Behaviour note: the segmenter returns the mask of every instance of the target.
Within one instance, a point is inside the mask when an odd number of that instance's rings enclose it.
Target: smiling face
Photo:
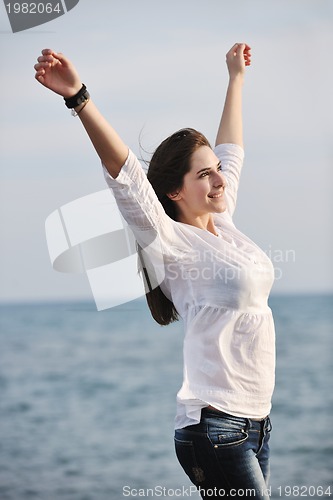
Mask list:
[[[169,195],[177,205],[179,216],[178,221],[197,225],[198,219],[202,220],[204,226],[211,213],[220,213],[225,211],[227,207],[224,191],[226,185],[226,181],[221,171],[221,165],[219,160],[211,148],[207,146],[201,146],[192,154],[190,164],[190,171],[184,175],[182,188],[175,193]]]

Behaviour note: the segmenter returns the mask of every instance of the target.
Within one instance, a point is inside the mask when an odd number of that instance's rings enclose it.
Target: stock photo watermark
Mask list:
[[[74,8],[79,2],[79,0],[52,0],[32,2],[17,1],[7,0],[3,0],[11,27],[13,33],[24,31],[29,29],[49,22],[65,14]]]
[[[267,265],[267,260],[265,256],[269,258],[274,268],[274,277],[275,281],[281,280],[283,276],[283,266],[288,263],[295,263],[296,259],[296,252],[292,249],[273,249],[271,245],[260,254],[249,255],[244,260],[248,260],[247,265],[235,265],[233,249],[225,248],[221,259],[221,252],[217,249],[211,249],[202,251],[194,249],[189,253],[187,252],[179,253],[178,258],[182,263],[182,267],[178,263],[171,263],[166,265],[168,276],[171,281],[179,279],[194,281],[209,281],[217,279],[226,284],[235,280],[250,279],[250,278],[257,279],[259,272],[270,274],[271,269]]]
[[[256,491],[253,489],[231,489],[228,493],[226,490],[217,488],[203,488],[199,486],[197,487],[193,485],[189,486],[183,486],[175,488],[170,488],[158,485],[153,488],[134,488],[128,485],[123,487],[122,493],[123,497],[136,498],[134,497],[159,498],[187,498],[191,497],[200,498],[202,494],[206,497],[231,497],[235,498],[244,497],[252,498],[256,496]]]
[[[143,244],[138,256],[138,248],[132,231],[121,215],[111,190],[107,189],[78,199],[63,206],[51,214],[46,221],[46,235],[49,254],[53,268],[58,271],[68,273],[86,273],[98,311],[103,310],[143,297],[147,291],[147,283],[141,278],[148,275],[151,289],[155,289],[164,281],[166,274],[170,281],[181,280],[195,282],[200,286],[206,281],[217,280],[224,284],[247,282],[256,287],[259,279],[264,283],[271,284],[274,276],[275,281],[282,280],[285,267],[296,262],[296,252],[292,249],[277,249],[270,245],[262,251],[251,246],[248,250],[240,252],[240,264],[236,263],[233,246],[226,247],[222,253],[218,248],[200,250],[193,248],[177,249],[177,257],[166,255],[156,230],[152,229],[142,232]]]
[[[152,488],[135,488],[126,484],[122,490],[123,497],[135,498],[139,497],[144,498],[188,498],[192,497],[200,499],[202,494],[205,498],[255,498],[259,492],[252,488],[244,489],[233,489],[227,490],[220,488],[207,488],[197,487],[193,485],[189,486],[182,486],[174,488],[170,488],[159,485]],[[328,498],[332,496],[333,491],[331,486],[309,486],[301,485],[271,487],[271,486],[263,488],[260,492],[261,495],[277,498],[295,498],[299,497],[322,498]]]

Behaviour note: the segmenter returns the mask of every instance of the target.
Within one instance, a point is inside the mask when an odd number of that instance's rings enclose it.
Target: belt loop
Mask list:
[[[272,426],[271,421],[269,416],[267,416],[265,420],[266,420],[265,423],[265,429],[268,433],[269,432],[272,430]]]

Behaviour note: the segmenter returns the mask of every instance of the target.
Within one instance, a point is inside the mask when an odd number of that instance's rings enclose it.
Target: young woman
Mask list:
[[[186,473],[204,498],[223,496],[268,499],[270,413],[274,379],[275,352],[273,319],[267,300],[273,281],[273,266],[265,253],[235,227],[232,218],[235,207],[243,153],[241,96],[245,69],[251,62],[250,47],[242,42],[234,45],[226,55],[229,79],[225,103],[214,150],[202,134],[190,128],[180,130],[163,141],[152,156],[147,178],[137,159],[114,130],[97,110],[72,63],[61,54],[45,49],[35,65],[36,78],[41,84],[64,97],[67,106],[76,110],[103,164],[108,185],[112,188],[120,210],[132,229],[140,248],[146,247],[157,235],[160,258],[154,265],[147,263],[147,253],[143,258],[148,289],[147,298],[153,317],[161,324],[167,324],[181,317],[185,326],[183,384],[177,396],[175,443],[177,456]]]

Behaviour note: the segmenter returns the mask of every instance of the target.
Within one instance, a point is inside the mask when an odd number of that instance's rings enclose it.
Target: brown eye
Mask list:
[[[204,171],[206,172],[201,173],[200,178],[207,176],[209,173],[209,171]]]

